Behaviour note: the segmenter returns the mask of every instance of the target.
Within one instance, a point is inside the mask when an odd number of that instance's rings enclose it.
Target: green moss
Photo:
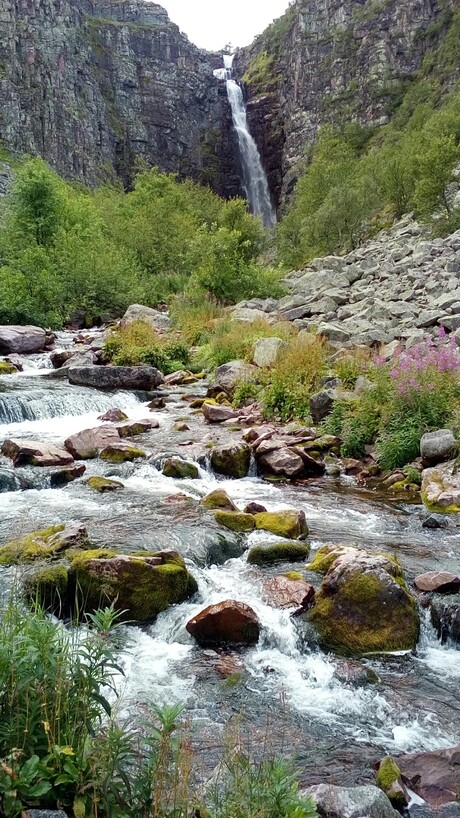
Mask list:
[[[238,445],[218,449],[214,449],[211,455],[211,465],[214,471],[218,473],[232,478],[239,479],[246,477],[249,471],[250,465],[250,451],[248,445]]]
[[[256,546],[250,549],[247,559],[248,563],[257,565],[272,564],[278,562],[294,562],[301,561],[308,557],[310,549],[309,545],[295,541],[291,542],[272,543]]]
[[[201,500],[201,504],[204,508],[212,510],[213,509],[219,509],[229,511],[237,511],[237,508],[226,492],[222,489],[216,489],[208,494]]]
[[[146,457],[146,453],[142,450],[133,447],[119,448],[116,446],[109,446],[102,450],[99,456],[104,461],[116,464],[127,462]]]
[[[162,471],[165,476],[177,479],[199,479],[199,468],[193,463],[188,462],[176,457],[172,457],[165,461]]]
[[[304,575],[301,573],[297,571],[288,571],[283,574],[284,577],[292,581],[300,581],[304,580]]]
[[[17,370],[15,366],[5,361],[0,361],[0,375],[4,375],[13,374],[17,372]]]
[[[452,504],[445,506],[435,503],[428,501],[427,496],[425,491],[421,491],[421,497],[422,501],[428,510],[433,513],[446,514],[456,514],[460,513],[460,505]]]
[[[306,565],[307,570],[325,575],[329,570],[337,558],[337,551],[335,547],[326,545],[318,549],[312,561]]]
[[[406,807],[407,803],[404,791],[400,784],[401,780],[401,772],[396,762],[391,756],[387,756],[380,764],[379,768],[376,774],[376,782],[378,787],[384,792],[395,807]]]
[[[101,477],[94,476],[87,480],[87,484],[91,489],[101,493],[111,492],[119,489],[124,487],[123,483],[115,480],[108,479]]]
[[[61,524],[31,533],[22,539],[11,542],[0,548],[0,565],[10,565],[28,563],[41,559],[44,559],[58,553],[62,548],[62,542],[57,538],[53,540],[54,535],[64,530],[65,526]]]
[[[221,525],[229,529],[229,530],[242,533],[252,531],[255,527],[255,521],[253,516],[242,512],[224,511],[217,511],[215,514],[216,521]]]
[[[262,512],[254,515],[255,524],[257,529],[269,531],[277,536],[284,537],[288,539],[295,539],[308,534],[308,528],[306,524],[302,519],[301,515],[295,511],[288,510],[277,512]]]
[[[53,565],[42,569],[27,577],[24,583],[25,594],[30,601],[38,603],[45,610],[56,613],[60,612],[67,603],[66,599],[68,586],[68,568],[64,565]]]

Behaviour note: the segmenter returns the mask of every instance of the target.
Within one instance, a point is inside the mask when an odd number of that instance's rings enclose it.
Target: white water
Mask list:
[[[271,201],[267,178],[256,143],[250,133],[247,118],[247,113],[242,91],[237,82],[232,79],[232,73],[233,55],[224,55],[224,69],[217,69],[214,73],[217,79],[226,79],[227,93],[232,113],[233,124],[237,135],[243,175],[243,184],[250,211],[255,215],[260,217],[265,227],[273,227],[276,223],[276,214]]]

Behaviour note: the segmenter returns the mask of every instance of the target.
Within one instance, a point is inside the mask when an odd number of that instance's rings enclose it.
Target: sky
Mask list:
[[[226,0],[220,2],[216,0],[155,0],[166,9],[172,21],[177,24],[193,43],[200,47],[213,51],[220,50],[228,43],[238,47],[250,44],[256,35],[261,33],[274,19],[282,15],[289,4],[289,0]]]

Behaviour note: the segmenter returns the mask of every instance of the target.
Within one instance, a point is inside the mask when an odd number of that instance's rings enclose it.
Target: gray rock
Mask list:
[[[288,344],[278,337],[271,337],[269,338],[262,338],[257,341],[254,348],[253,357],[253,363],[259,367],[269,367],[275,364],[282,350],[287,348]]]
[[[258,309],[249,309],[242,307],[237,306],[230,314],[233,321],[248,323],[253,323],[260,320],[266,321],[267,317],[266,313],[262,310]]]
[[[232,396],[238,384],[245,381],[252,380],[257,371],[256,367],[247,363],[242,360],[234,360],[222,365],[216,369],[214,384],[218,386],[222,390]]]
[[[69,383],[78,385],[87,386],[99,389],[115,390],[122,389],[149,391],[154,389],[164,382],[164,376],[155,367],[149,366],[127,367],[121,366],[108,367],[100,366],[86,366],[82,367],[70,367],[68,371]]]
[[[420,451],[424,466],[428,467],[433,466],[450,459],[455,456],[458,449],[458,444],[453,432],[449,429],[441,429],[423,435],[420,442]]]
[[[46,345],[46,334],[45,330],[34,326],[11,326],[0,326],[0,354],[5,355],[12,353],[27,354],[40,352],[44,350]]]
[[[50,810],[32,809],[28,809],[27,814],[29,818],[68,818],[67,814],[61,810]]]
[[[302,791],[302,795],[311,797],[316,804],[319,815],[328,818],[400,818],[399,814],[392,806],[388,798],[378,787],[369,785],[348,788],[325,784],[321,784],[316,786],[312,786]]]
[[[337,392],[333,388],[328,390],[324,390],[311,396],[310,401],[310,412],[314,423],[317,424],[321,422],[326,416],[330,414],[337,399]]]
[[[345,343],[350,340],[351,336],[348,331],[339,325],[328,323],[320,323],[317,328],[317,334],[322,336],[331,341],[336,341],[341,343]]]
[[[171,328],[171,321],[169,317],[163,313],[159,311],[143,305],[135,304],[129,306],[122,319],[121,323],[122,327],[131,324],[137,321],[141,321],[147,324],[156,330],[165,330]]]

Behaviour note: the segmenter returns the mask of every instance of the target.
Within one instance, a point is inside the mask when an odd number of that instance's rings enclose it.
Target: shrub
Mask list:
[[[286,340],[292,337],[297,331],[291,325],[287,323],[273,325],[264,320],[259,320],[252,323],[235,321],[226,317],[216,323],[213,333],[205,347],[198,352],[199,359],[204,366],[216,367],[235,359],[243,359],[251,362],[255,342],[259,339],[276,336]]]
[[[320,380],[326,371],[327,347],[323,340],[313,335],[303,335],[294,340],[287,348],[282,351],[276,363],[266,377],[266,383],[262,399],[264,415],[268,418],[280,416],[284,421],[294,417],[302,419],[309,416],[309,397],[319,386]]]
[[[104,355],[116,365],[125,366],[133,366],[141,364],[147,364],[156,367],[167,374],[184,367],[189,363],[189,349],[182,341],[175,339],[171,340],[160,337],[154,329],[144,322],[137,321],[114,331],[106,342],[104,348]]]

